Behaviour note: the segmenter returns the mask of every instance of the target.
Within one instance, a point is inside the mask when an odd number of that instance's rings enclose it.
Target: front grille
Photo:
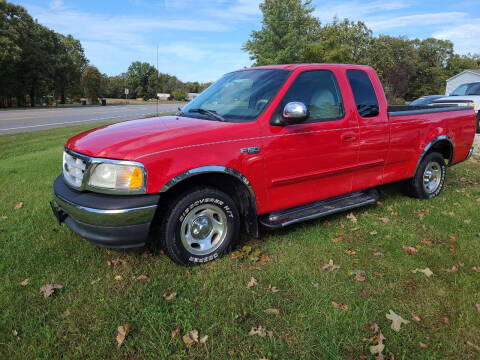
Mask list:
[[[83,180],[87,166],[86,161],[74,155],[64,152],[63,155],[63,175],[66,182],[73,187],[78,188],[82,187]]]

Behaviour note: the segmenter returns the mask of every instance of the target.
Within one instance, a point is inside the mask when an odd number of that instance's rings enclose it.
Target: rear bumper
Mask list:
[[[144,246],[147,242],[151,223],[155,213],[159,199],[159,195],[109,195],[86,192],[79,192],[70,188],[64,183],[62,174],[54,181],[53,192],[53,200],[51,204],[53,212],[60,223],[64,223],[73,231],[97,246],[113,248],[127,248]]]

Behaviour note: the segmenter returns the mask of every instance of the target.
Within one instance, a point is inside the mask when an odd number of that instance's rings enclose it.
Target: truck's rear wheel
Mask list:
[[[162,247],[169,257],[177,263],[187,265],[207,262],[215,259],[230,250],[239,237],[240,221],[236,204],[227,194],[212,188],[201,188],[183,195],[173,201],[162,222],[160,230],[161,242]]]
[[[424,157],[421,161],[415,175],[408,185],[411,194],[415,197],[423,199],[428,199],[437,196],[441,191],[444,185],[445,180],[446,168],[445,161],[442,155],[436,152],[432,152]]]
[[[477,126],[476,133],[480,133],[480,110],[479,112],[478,110],[476,119],[477,121]]]

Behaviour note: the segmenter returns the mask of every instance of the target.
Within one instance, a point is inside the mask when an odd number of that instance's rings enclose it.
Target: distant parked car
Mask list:
[[[410,102],[409,105],[414,106],[422,106],[429,105],[435,100],[446,96],[444,95],[426,95],[428,96],[423,96]]]

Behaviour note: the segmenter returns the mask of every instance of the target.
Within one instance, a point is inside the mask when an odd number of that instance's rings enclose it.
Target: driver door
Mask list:
[[[357,118],[346,113],[338,79],[345,83],[344,75],[328,70],[307,70],[298,74],[271,118],[282,116],[284,105],[294,101],[303,102],[308,108],[310,115],[305,122],[292,125],[276,126],[274,121],[265,121],[263,125],[264,153],[269,211],[284,209],[334,196],[351,192],[352,186],[353,171],[358,161],[358,127]]]

